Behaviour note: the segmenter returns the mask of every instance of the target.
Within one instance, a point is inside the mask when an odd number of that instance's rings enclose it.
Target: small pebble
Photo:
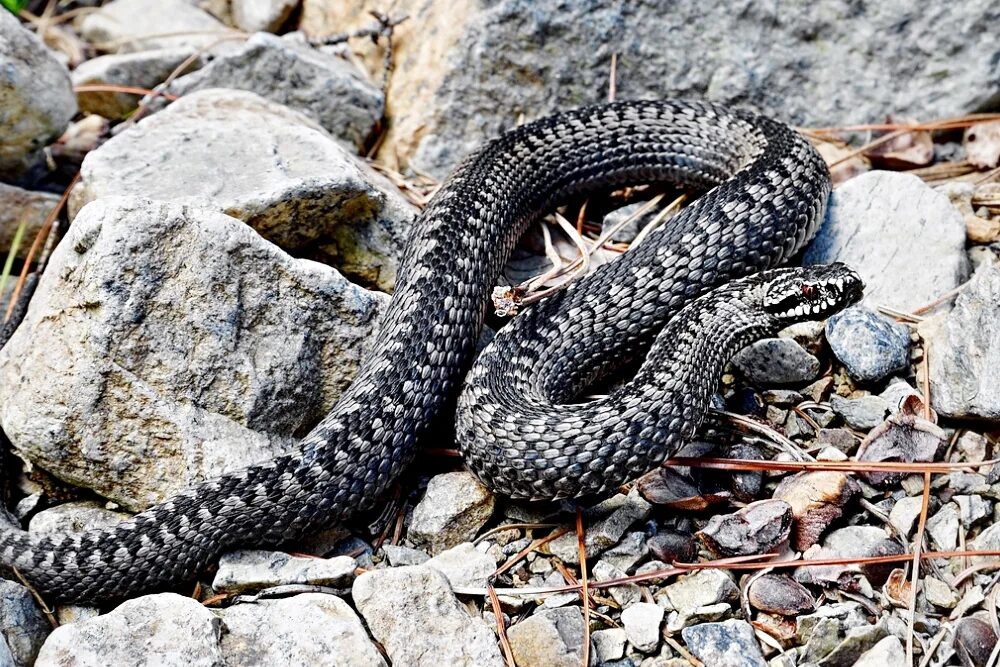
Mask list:
[[[750,382],[760,386],[796,384],[812,381],[820,371],[820,361],[804,349],[800,344],[789,338],[770,338],[758,341],[741,351],[734,357],[733,362]]]
[[[826,322],[826,336],[833,353],[844,365],[852,378],[860,382],[878,382],[893,372],[904,369],[909,364],[910,333],[906,326],[892,322],[862,306],[854,306],[834,315]]]

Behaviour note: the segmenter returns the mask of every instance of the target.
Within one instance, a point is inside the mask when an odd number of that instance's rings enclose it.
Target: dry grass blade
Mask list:
[[[147,88],[135,86],[104,84],[87,84],[73,87],[76,94],[83,93],[105,92],[126,93],[141,95],[159,96],[169,101],[175,101],[178,97],[174,95]]]
[[[3,323],[9,321],[21,291],[27,278],[32,262],[46,239],[54,223],[60,212],[65,205],[72,190],[79,180],[81,174],[77,173],[66,188],[57,204],[49,213],[34,240],[24,261],[23,266],[3,319]]]
[[[583,667],[588,667],[590,662],[590,601],[588,587],[587,558],[584,532],[583,527],[582,510],[577,506],[576,515],[576,530],[580,567],[580,588],[583,607],[583,654],[581,663]]]
[[[914,547],[912,557],[911,587],[907,613],[908,617],[908,628],[906,649],[907,653],[907,664],[913,664],[913,640],[915,633],[915,615],[920,569],[922,542],[926,524],[929,504],[931,472],[924,472],[922,499],[918,527],[914,540]]]
[[[507,667],[516,667],[511,647],[506,632],[505,624],[503,618],[503,614],[499,599],[493,585],[488,583],[487,588],[488,595],[490,602],[496,621],[496,626],[501,648],[503,652]]]
[[[913,463],[886,461],[800,461],[796,462],[780,461],[766,461],[747,459],[735,459],[708,457],[674,457],[664,461],[661,466],[675,466],[748,471],[793,471],[890,472],[923,473],[945,473],[957,470],[974,469],[1000,463],[1000,459],[991,459],[980,462],[939,462]]]
[[[865,124],[850,126],[809,128],[796,128],[802,132],[820,135],[872,131],[893,131],[897,130],[908,131],[962,129],[977,123],[1000,120],[1000,113],[978,113],[943,119],[926,123],[887,123]]]
[[[608,97],[608,102],[614,102],[616,98],[617,84],[617,63],[618,57],[617,53],[612,53],[611,59],[609,80]]]

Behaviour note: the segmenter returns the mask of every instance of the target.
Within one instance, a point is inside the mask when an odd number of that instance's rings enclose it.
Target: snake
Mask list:
[[[620,101],[559,112],[519,126],[486,142],[460,162],[414,221],[393,294],[357,376],[318,425],[287,454],[194,485],[119,524],[73,533],[33,534],[7,519],[0,528],[0,566],[14,570],[48,601],[100,604],[192,582],[228,549],[284,544],[374,506],[440,424],[453,418],[455,439],[469,469],[495,493],[528,500],[580,498],[611,491],[655,467],[693,435],[704,417],[725,362],[743,346],[796,320],[819,319],[857,300],[863,286],[856,273],[841,265],[781,269],[818,231],[831,189],[828,168],[810,143],[789,126],[754,112],[701,101]],[[638,184],[669,184],[701,195],[620,257],[526,308],[503,327],[472,363],[494,287],[521,233],[549,212],[569,201]],[[626,363],[640,363],[634,375],[596,399],[583,396],[585,389],[614,375]]]

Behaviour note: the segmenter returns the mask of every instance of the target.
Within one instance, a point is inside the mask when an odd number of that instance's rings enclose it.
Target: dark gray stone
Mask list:
[[[716,667],[766,667],[766,663],[756,639],[751,625],[743,620],[729,620],[721,623],[706,623],[689,627],[682,630],[682,636],[688,648],[702,663]]]
[[[845,310],[831,317],[826,324],[826,336],[833,353],[845,366],[850,376],[860,382],[877,382],[894,372],[904,369],[909,361],[910,337],[908,327],[893,322],[864,307],[856,306]]]
[[[751,383],[763,386],[803,383],[813,380],[819,372],[820,364],[817,358],[810,354],[796,341],[786,338],[769,338],[757,342],[741,351],[734,357],[733,362]]]

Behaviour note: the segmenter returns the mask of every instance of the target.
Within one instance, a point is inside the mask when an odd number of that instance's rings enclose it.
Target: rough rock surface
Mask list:
[[[940,415],[950,417],[974,417],[990,419],[1000,419],[1000,346],[996,345],[1000,337],[1000,267],[993,263],[986,263],[977,271],[970,284],[955,300],[955,306],[946,318],[934,318],[921,324],[920,330],[931,350],[929,357],[931,402],[933,407]]]
[[[398,152],[402,161],[441,175],[478,142],[514,125],[522,112],[530,119],[552,111],[606,100],[611,54],[617,52],[618,98],[704,98],[759,108],[798,125],[837,125],[870,122],[890,112],[929,118],[955,116],[987,104],[1000,90],[994,67],[997,47],[991,27],[999,18],[994,0],[967,0],[917,9],[906,3],[854,3],[843,0],[800,4],[674,2],[666,9],[662,2],[612,3],[596,0],[512,0],[435,3],[424,0],[404,0],[393,4],[392,15],[409,14],[409,20],[397,27],[393,41],[396,66],[388,96],[393,126],[383,146],[387,160]],[[381,0],[347,3],[337,0],[303,0],[302,29],[312,35],[330,35],[373,25],[369,10],[386,10]],[[381,52],[368,59],[373,72],[381,75]]]
[[[382,115],[384,101],[381,91],[368,80],[364,72],[345,60],[316,50],[290,36],[283,39],[267,33],[257,33],[236,51],[218,56],[202,69],[179,78],[170,85],[167,92],[177,95],[187,95],[198,90],[217,88],[246,90],[305,114],[334,136],[344,141],[354,150],[361,149]]]
[[[440,553],[426,562],[427,566],[434,568],[446,576],[453,589],[472,588],[485,588],[488,578],[494,574],[497,564],[494,558],[479,550],[471,543],[465,542]]]
[[[295,557],[282,552],[257,550],[243,550],[224,554],[219,561],[219,568],[211,586],[218,592],[236,593],[286,584],[307,584],[340,588],[347,588],[353,583],[356,565],[354,559],[348,556],[340,556],[328,559],[320,558]]]
[[[797,342],[788,338],[768,338],[756,342],[741,351],[733,358],[733,362],[752,383],[762,386],[767,386],[807,382],[815,378],[819,371],[820,364],[817,358],[810,354]]]
[[[408,536],[417,545],[427,545],[432,553],[436,554],[472,539],[493,513],[495,499],[492,493],[469,472],[461,471],[438,475],[430,480],[424,497],[414,509]]]
[[[72,191],[71,214],[86,203],[107,196],[132,195],[211,208],[243,220],[269,240],[287,250],[301,251],[315,243],[345,274],[388,291],[395,283],[395,264],[402,251],[414,210],[393,185],[362,163],[306,116],[246,91],[211,89],[185,96],[163,111],[147,118],[88,154],[81,168],[81,185]]]
[[[44,224],[45,219],[58,202],[59,197],[50,193],[29,191],[0,182],[0,255],[5,257],[11,248],[19,227],[24,222],[24,229],[17,254],[18,258],[24,258],[35,236]]]
[[[221,646],[227,665],[266,665],[270,667],[292,667],[298,665],[320,665],[334,667],[385,667],[387,663],[371,642],[361,621],[348,604],[340,598],[332,595],[306,593],[286,599],[274,600],[262,600],[252,604],[235,605],[225,610],[223,617],[225,632],[222,637]]]
[[[196,480],[272,457],[317,423],[353,378],[365,344],[388,297],[356,287],[328,266],[291,258],[238,221],[220,214],[179,205],[120,198],[94,202],[80,214],[53,255],[24,322],[0,354],[0,424],[17,448],[37,464],[62,478],[93,489],[131,509],[146,507]]]
[[[878,382],[891,373],[905,368],[909,361],[910,335],[906,326],[893,322],[863,307],[852,307],[831,317],[826,323],[826,338],[834,354],[844,365],[852,378],[861,382]]]
[[[87,14],[80,23],[80,34],[88,41],[102,46],[102,50],[127,52],[174,47],[183,47],[195,50],[214,46],[222,37],[238,35],[215,17],[184,0],[113,0],[94,12]]]
[[[873,171],[849,180],[832,195],[825,222],[803,257],[807,264],[821,264],[836,261],[844,262],[859,272],[866,285],[863,303],[873,308],[883,305],[902,311],[909,311],[929,303],[963,282],[969,269],[965,249],[965,224],[961,215],[944,195],[932,189],[916,176],[895,172]]]
[[[280,28],[288,19],[299,3],[299,0],[233,0],[231,8],[233,20],[237,27],[246,32],[274,31]]]
[[[754,635],[753,627],[744,620],[730,620],[720,623],[706,623],[682,629],[682,636],[688,648],[703,664],[715,667],[766,667],[766,663]]]
[[[24,175],[41,160],[40,149],[62,133],[78,109],[67,69],[31,31],[23,27],[11,11],[0,11],[0,121],[0,180],[12,180]]]
[[[480,619],[471,616],[455,597],[444,575],[426,565],[368,571],[355,580],[352,593],[354,601],[375,639],[384,646],[393,664],[417,667],[439,667],[444,664],[459,667],[502,667],[503,661],[492,630]]]
[[[42,534],[47,533],[81,532],[95,528],[111,526],[130,517],[128,514],[107,509],[101,504],[94,501],[76,501],[62,504],[42,511],[31,518],[28,528],[30,532]]]
[[[136,598],[125,602],[108,614],[57,628],[46,641],[39,654],[35,667],[90,667],[156,665],[163,667],[223,667],[225,663],[220,643],[222,620],[196,600],[172,593],[166,593]]]
[[[639,602],[623,610],[621,616],[623,627],[629,640],[639,651],[650,652],[655,651],[660,642],[660,628],[664,615],[664,609],[658,605],[646,602]]]
[[[48,621],[29,590],[16,582],[0,579],[0,665],[9,664],[16,667],[27,667],[33,664],[44,641],[52,629]],[[5,649],[11,659],[9,663],[4,662]]]
[[[541,611],[514,625],[508,631],[508,639],[517,665],[544,665],[548,667],[579,667],[583,654],[583,615],[581,610],[575,606]]]
[[[128,53],[103,55],[83,62],[72,73],[73,86],[97,85],[106,84],[111,85],[153,88],[162,83],[177,67],[194,53],[193,49],[185,47],[173,47]],[[121,92],[98,91],[77,93],[81,112],[97,114],[109,119],[119,119],[134,111],[138,105],[141,95]],[[189,69],[196,69],[200,63],[200,58]]]

